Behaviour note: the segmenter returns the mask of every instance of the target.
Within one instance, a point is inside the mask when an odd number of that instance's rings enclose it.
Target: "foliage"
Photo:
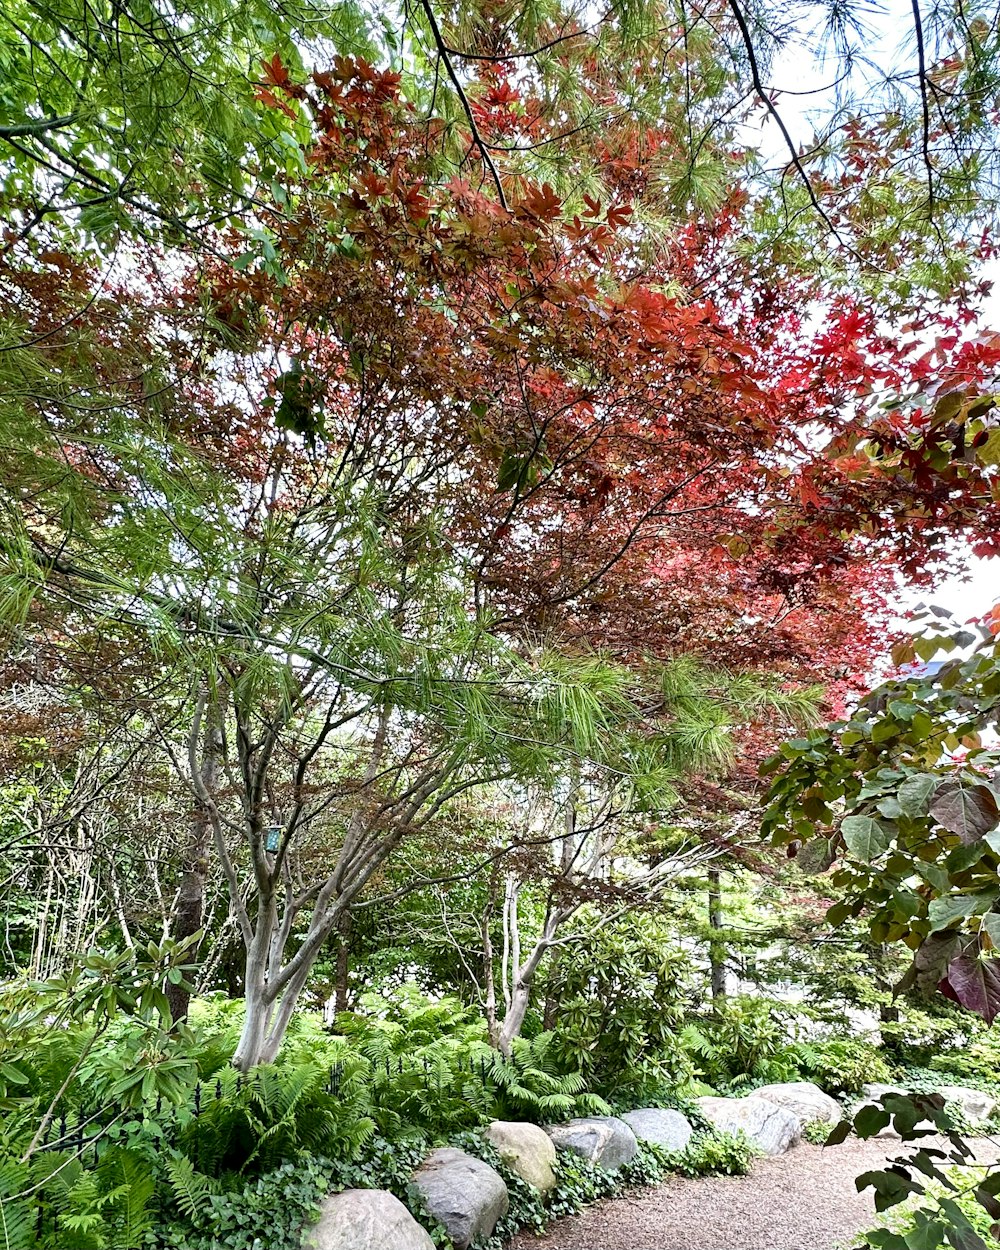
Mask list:
[[[936,1248],[944,1246],[969,1247],[978,1250],[994,1241],[995,1218],[980,1205],[975,1196],[975,1187],[989,1176],[985,1169],[967,1168],[944,1168],[944,1181],[928,1186],[924,1199],[930,1199],[931,1204],[913,1199],[883,1214],[877,1228],[865,1234],[865,1244],[875,1250],[908,1250],[922,1246]]]
[[[646,1088],[667,1083],[679,1086],[693,1073],[679,1033],[684,1019],[686,959],[653,916],[633,915],[594,934],[592,940],[563,949],[544,982],[544,995],[559,1002],[558,1023],[551,1046],[567,1069],[579,1069],[590,1087],[618,1100]]]
[[[968,1045],[980,1025],[978,1021],[955,1004],[940,997],[901,997],[897,1000],[893,1018],[880,1022],[880,1031],[887,1059],[891,1062],[919,1066],[929,1065],[936,1055],[960,1052]]]
[[[1000,1046],[992,1030],[982,1030],[969,1043],[954,1051],[944,1051],[932,1056],[929,1067],[950,1083],[965,1084],[992,1094],[999,1092],[997,1074],[1000,1069]]]
[[[892,1071],[881,1048],[866,1040],[849,1037],[829,1037],[797,1042],[794,1048],[796,1070],[800,1078],[812,1081],[825,1091],[834,1094],[858,1094],[866,1083],[891,1083]]]
[[[32,75],[16,50],[10,92],[18,122],[5,132],[22,221],[3,253],[3,498],[3,618],[14,670],[45,654],[46,683],[67,698],[87,734],[110,707],[122,725],[144,720],[203,840],[168,857],[174,877],[197,894],[211,868],[233,914],[248,1009],[235,1057],[243,1071],[275,1059],[320,952],[416,842],[422,847],[469,802],[542,785],[560,797],[578,765],[635,823],[642,867],[646,833],[680,802],[690,775],[747,769],[792,720],[815,716],[818,680],[864,664],[881,639],[877,617],[895,565],[912,570],[937,551],[944,529],[995,533],[990,405],[981,403],[1000,355],[996,340],[961,338],[965,308],[934,310],[934,374],[965,397],[923,413],[930,366],[923,336],[907,337],[793,250],[759,268],[757,205],[739,181],[752,162],[718,147],[717,195],[699,195],[686,177],[669,248],[636,210],[662,210],[663,176],[645,177],[635,146],[640,133],[668,167],[682,166],[698,91],[646,64],[649,115],[638,131],[617,61],[588,63],[582,99],[623,100],[600,127],[574,129],[559,190],[521,170],[507,190],[478,129],[541,130],[566,119],[533,70],[517,85],[493,55],[468,68],[474,101],[451,117],[462,76],[439,73],[443,48],[426,4],[408,7],[404,30],[430,38],[431,53],[382,28],[364,50],[360,15],[347,7],[326,68],[314,67],[284,15],[237,5],[230,30],[209,4],[139,22],[115,5],[91,50],[74,5],[36,16],[40,40],[64,22],[50,118],[31,114]],[[253,197],[235,231],[221,208],[190,248],[181,218],[104,267],[73,228],[80,186],[94,215],[121,208],[122,186],[93,185],[121,157],[140,186],[138,216],[206,207],[216,192],[226,202],[244,158]],[[239,77],[235,130],[235,158],[209,179],[206,166],[229,150],[198,110],[219,97],[250,34],[270,43],[258,77]],[[176,115],[191,143],[176,142],[161,102],[192,72],[168,38],[176,23],[203,19],[186,52],[205,79]],[[119,75],[123,46],[165,44],[160,72]],[[214,723],[222,791],[205,785],[198,747]],[[51,180],[74,203],[67,237],[49,222]],[[740,106],[726,57],[706,96]],[[31,739],[49,741],[57,710],[37,699]],[[598,46],[636,48],[609,14]],[[714,60],[682,24],[685,66]],[[497,853],[523,849],[521,811]],[[613,1034],[590,1019],[578,1028],[583,1045]],[[971,436],[960,455],[949,429],[961,415]],[[129,929],[118,876],[109,907]],[[484,10],[472,26],[506,41]],[[610,170],[601,194],[588,178],[599,164]]]
[[[483,1023],[455,999],[447,996],[434,1003],[408,984],[387,997],[364,996],[362,1005],[379,1010],[379,1015],[340,1014],[336,1025],[369,1062],[368,1075],[373,1115],[383,1132],[396,1133],[403,1125],[413,1125],[433,1136],[484,1123],[491,1118],[558,1120],[575,1114],[602,1113],[607,1105],[592,1093],[583,1073],[567,1066],[555,1035],[547,1032],[530,1039],[517,1038],[508,1058],[488,1044]]]
[[[865,911],[874,940],[904,942],[915,954],[904,985],[929,993],[939,987],[946,996],[991,1023],[1000,1010],[1000,982],[993,959],[993,907],[1000,897],[998,886],[1000,809],[992,775],[1000,757],[989,743],[1000,709],[1000,650],[988,628],[968,659],[932,666],[925,664],[936,652],[976,642],[976,635],[943,631],[904,647],[896,659],[911,662],[916,647],[926,666],[886,682],[863,701],[850,720],[788,743],[770,765],[779,772],[771,787],[772,808],[766,825],[776,841],[793,846],[814,837],[827,847],[830,859],[843,857],[831,879],[844,896],[827,913],[833,924]]]
[[[797,1070],[795,1050],[791,1045],[795,1015],[786,1003],[747,996],[728,996],[713,1008],[712,1013],[686,1024],[682,1037],[708,1083],[717,1088],[793,1080]]]
[[[179,1134],[178,1144],[199,1170],[214,1176],[230,1172],[254,1174],[266,1172],[300,1152],[332,1158],[354,1157],[375,1132],[362,1063],[346,1064],[336,1094],[328,1087],[330,1070],[314,1060],[259,1066],[245,1079],[230,1068],[221,1069],[201,1109]]]
[[[748,1174],[760,1151],[741,1131],[736,1134],[714,1130],[710,1132],[701,1131],[696,1133],[682,1152],[670,1156],[670,1167],[681,1175],[691,1177],[706,1175],[742,1176]]]
[[[286,1162],[235,1189],[205,1194],[185,1211],[186,1219],[159,1224],[149,1238],[148,1245],[176,1250],[252,1250],[256,1247],[274,1247],[278,1250],[298,1250],[301,1244],[302,1228],[316,1218],[321,1201],[329,1190],[329,1163],[300,1151],[293,1161]]]
[[[78,232],[110,250],[122,233],[205,243],[212,222],[251,209],[255,177],[282,178],[295,160],[285,128],[261,116],[254,105],[255,86],[246,66],[276,51],[298,64],[298,46],[319,38],[352,41],[359,52],[368,46],[360,13],[349,5],[304,5],[293,14],[263,0],[241,0],[237,3],[189,0],[177,8],[138,3],[89,9],[71,0],[55,0],[41,5],[6,5],[0,23],[0,62],[4,70],[0,109],[0,166],[6,203],[17,212],[13,222],[28,231],[56,215],[66,233]]]
[[[825,1145],[828,1139],[830,1131],[830,1125],[828,1121],[820,1119],[804,1122],[802,1134],[803,1139],[810,1144],[819,1145]]]
[[[886,1170],[872,1170],[857,1178],[858,1189],[873,1188],[876,1211],[885,1212],[911,1199],[910,1213],[888,1222],[889,1226],[869,1234],[868,1244],[890,1250],[912,1250],[912,1246],[953,1246],[958,1250],[986,1250],[986,1244],[977,1231],[985,1213],[993,1224],[1000,1213],[1000,1175],[993,1167],[982,1173],[969,1166],[972,1154],[940,1094],[886,1094],[876,1103],[861,1107],[852,1120],[844,1119],[831,1133],[827,1143],[832,1145],[844,1140],[852,1128],[861,1137],[870,1138],[890,1124],[903,1141],[915,1145],[912,1153],[892,1161]],[[937,1132],[945,1138],[942,1148],[921,1146],[920,1139],[929,1132]],[[929,1205],[916,1207],[916,1199],[930,1199]],[[919,1127],[923,1121],[930,1121],[931,1129]],[[890,1226],[898,1223],[899,1231]]]

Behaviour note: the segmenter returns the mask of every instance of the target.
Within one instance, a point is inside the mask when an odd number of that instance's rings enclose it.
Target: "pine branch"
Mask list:
[[[506,212],[510,211],[496,165],[479,131],[470,103],[452,62],[449,48],[444,40],[431,4],[429,0],[420,0],[421,6],[427,18],[435,45],[465,113],[474,143],[492,177],[501,206]]]

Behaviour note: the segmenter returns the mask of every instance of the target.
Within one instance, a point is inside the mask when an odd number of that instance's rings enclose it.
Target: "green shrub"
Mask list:
[[[971,1042],[977,1026],[970,1021],[969,1013],[948,1002],[943,996],[921,1002],[919,1006],[901,998],[896,1005],[898,1019],[882,1022],[880,1027],[885,1053],[890,1061],[906,1066],[926,1067],[942,1052],[960,1052]]]
[[[479,1126],[494,1118],[524,1119],[541,1122],[566,1118],[576,1114],[607,1113],[608,1104],[587,1090],[582,1072],[566,1066],[564,1053],[553,1033],[517,1039],[507,1060],[488,1044],[483,1024],[454,998],[432,1002],[411,984],[384,998],[366,994],[361,1001],[373,1014],[341,1013],[336,1022],[344,1037],[328,1040],[327,1056],[340,1055],[367,1064],[371,1115],[382,1134],[393,1137],[409,1128],[440,1136]],[[332,1040],[340,1043],[341,1051],[331,1050]]]
[[[145,1244],[152,1250],[300,1250],[303,1227],[316,1218],[320,1204],[329,1190],[328,1164],[303,1153],[293,1162],[288,1162],[235,1188],[221,1192],[199,1191],[182,1198],[183,1216],[152,1229]]]
[[[1000,1097],[1000,1036],[994,1028],[979,1033],[968,1044],[956,1049],[937,1053],[930,1058],[927,1065],[929,1069],[938,1073],[943,1082],[966,1085]]]
[[[669,1159],[671,1169],[686,1177],[713,1175],[743,1176],[749,1173],[755,1160],[762,1153],[741,1131],[735,1134],[714,1130],[710,1132],[699,1131],[695,1133],[684,1150],[671,1155]]]
[[[721,1089],[792,1080],[798,1076],[795,1047],[791,1045],[794,1017],[787,1004],[751,996],[734,996],[723,999],[710,1014],[689,1022],[682,1031],[681,1040],[693,1057],[699,1071],[712,1086]]]
[[[568,1151],[558,1153],[555,1169],[556,1185],[547,1197],[546,1208],[549,1218],[554,1220],[577,1213],[583,1207],[615,1193],[619,1187],[615,1176],[583,1158]]]
[[[827,1120],[817,1119],[804,1123],[802,1135],[806,1142],[820,1146],[825,1145],[833,1126]]]
[[[360,996],[357,1010],[339,1013],[335,1020],[335,1031],[355,1041],[363,1048],[374,1048],[378,1056],[407,1054],[447,1038],[467,1044],[486,1043],[486,1025],[478,1013],[450,994],[432,999],[411,981],[383,994],[368,992]]]
[[[800,1078],[810,1080],[830,1094],[859,1094],[865,1082],[892,1083],[893,1073],[881,1049],[873,1043],[863,1039],[844,1037],[832,1037],[796,1043],[794,1048],[795,1062]]]
[[[260,1066],[245,1077],[230,1068],[220,1071],[206,1092],[198,1116],[191,1115],[177,1136],[179,1149],[203,1172],[216,1177],[231,1172],[260,1175],[303,1153],[338,1158],[351,1158],[376,1134],[364,1064],[349,1065],[342,1074],[336,1094],[328,1088],[329,1069],[314,1062],[287,1062],[282,1058],[277,1064]]]
[[[608,1098],[619,1098],[630,1092],[638,1098],[650,1082],[667,1082],[677,1087],[693,1077],[693,1064],[680,1040],[690,962],[654,916],[635,916],[595,932],[594,941],[564,948],[549,970],[542,992],[559,1003],[558,1021],[554,1031],[556,1048],[563,1071],[580,1071],[590,1089]]]

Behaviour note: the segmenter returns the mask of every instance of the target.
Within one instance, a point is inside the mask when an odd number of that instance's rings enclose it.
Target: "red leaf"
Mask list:
[[[973,954],[968,950],[949,963],[947,974],[940,986],[943,993],[982,1018],[990,1026],[1000,1012],[1000,961],[988,956]]]
[[[947,781],[939,785],[930,808],[931,815],[945,828],[958,836],[964,844],[970,845],[980,840],[997,825],[1000,813],[996,799],[991,789],[983,783],[970,784],[960,779],[953,782]]]
[[[559,216],[562,205],[560,198],[556,195],[550,184],[546,183],[541,188],[533,187],[522,200],[520,207],[529,214],[536,217],[540,220],[553,220]]]
[[[274,86],[285,87],[289,81],[289,73],[277,53],[268,61],[263,61],[262,66],[266,81]]]

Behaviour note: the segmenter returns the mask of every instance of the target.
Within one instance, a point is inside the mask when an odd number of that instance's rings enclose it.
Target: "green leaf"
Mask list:
[[[888,849],[890,838],[888,832],[881,823],[868,816],[848,816],[841,822],[841,831],[848,849],[852,855],[866,863],[870,862]]]
[[[981,926],[989,936],[995,948],[1000,949],[1000,915],[994,912],[990,912],[981,917]]]
[[[505,492],[512,489],[519,484],[524,467],[523,458],[506,451],[503,455],[498,471],[497,485],[498,491]]]
[[[931,933],[948,927],[955,920],[987,911],[996,898],[995,892],[981,892],[968,895],[950,895],[932,900],[928,908],[928,916],[931,922]]]
[[[836,1124],[829,1134],[823,1146],[831,1146],[840,1144],[847,1139],[851,1131],[851,1121],[845,1117]]]
[[[905,1237],[905,1243],[907,1250],[939,1250],[942,1244],[945,1225],[935,1220],[928,1220],[924,1216]],[[920,1216],[924,1213],[916,1213]]]
[[[897,792],[898,802],[904,814],[911,818],[918,818],[927,815],[930,801],[939,780],[934,776],[922,774],[908,777],[900,786]]]
[[[870,1104],[861,1108],[854,1117],[854,1127],[858,1136],[862,1138],[872,1137],[890,1124],[890,1113],[881,1107],[874,1104]],[[858,1181],[858,1187],[859,1193],[864,1187],[859,1176]]]

